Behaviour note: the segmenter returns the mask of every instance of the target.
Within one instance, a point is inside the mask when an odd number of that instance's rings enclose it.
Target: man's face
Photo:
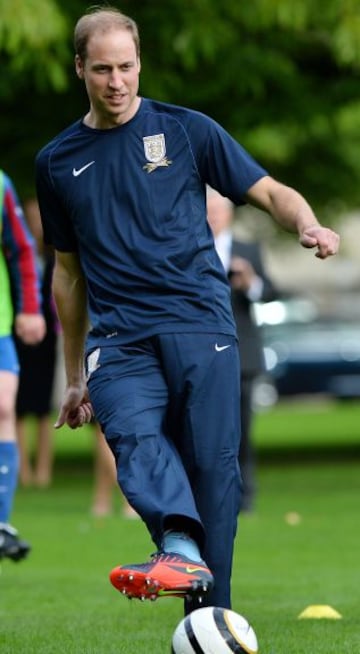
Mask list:
[[[135,43],[130,32],[124,29],[115,28],[104,33],[96,30],[90,37],[87,44],[87,56],[85,60],[81,60],[77,54],[75,60],[76,72],[80,79],[84,79],[90,103],[90,126],[98,128],[109,128],[126,122],[131,119],[136,112],[139,105],[138,90],[139,83],[140,63],[136,53]]]

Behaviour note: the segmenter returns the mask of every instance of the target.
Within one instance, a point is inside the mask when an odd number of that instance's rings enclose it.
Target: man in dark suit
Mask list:
[[[232,233],[232,224],[234,216],[234,207],[230,200],[222,196],[217,191],[208,188],[207,200],[208,221],[213,232],[217,251],[228,276],[231,287],[232,306],[236,323],[239,342],[241,365],[241,441],[239,455],[239,460],[243,483],[243,493],[241,510],[249,512],[253,510],[255,491],[255,454],[251,435],[253,412],[253,395],[254,381],[265,370],[261,333],[254,316],[253,307],[254,302],[266,302],[275,299],[277,295],[276,289],[265,270],[261,254],[261,249],[258,243],[235,240]]]

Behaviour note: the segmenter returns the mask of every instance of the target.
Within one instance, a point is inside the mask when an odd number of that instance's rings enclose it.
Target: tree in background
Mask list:
[[[2,74],[0,80],[0,99],[15,98],[22,85],[23,77],[30,76],[34,90],[43,91],[49,87],[59,92],[65,90],[67,83],[65,65],[69,59],[66,41],[69,33],[68,20],[60,8],[54,0],[17,0],[13,3],[6,0],[0,0],[0,51],[2,62]]]
[[[260,0],[245,1],[237,0],[183,0],[143,1],[124,0],[112,3],[138,20],[142,39],[142,64],[141,93],[162,100],[190,106],[208,114],[220,122],[278,178],[299,188],[321,212],[328,212],[327,220],[343,209],[360,205],[360,18],[357,0]],[[85,95],[73,71],[72,29],[75,21],[84,11],[88,4],[77,0],[17,0],[16,4],[0,0],[0,50],[5,75],[0,82],[0,97],[7,116],[0,126],[2,160],[24,194],[32,184],[32,169],[34,154],[49,138],[87,110]],[[12,136],[14,132],[19,136],[15,147]]]

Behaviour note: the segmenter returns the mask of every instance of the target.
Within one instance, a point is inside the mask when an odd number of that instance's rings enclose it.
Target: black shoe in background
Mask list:
[[[17,530],[10,525],[1,523],[0,528],[0,560],[4,558],[8,558],[14,561],[19,561],[27,556],[31,549],[30,544],[20,539]]]

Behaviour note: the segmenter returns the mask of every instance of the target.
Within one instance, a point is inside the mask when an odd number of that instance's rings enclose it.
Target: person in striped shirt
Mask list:
[[[46,329],[45,322],[41,309],[40,283],[36,263],[36,254],[34,241],[26,224],[22,208],[12,181],[4,172],[0,170],[0,361],[0,559],[7,558],[17,561],[25,557],[30,550],[30,545],[19,537],[18,532],[9,522],[17,486],[19,459],[16,432],[16,415],[15,408],[18,383],[19,365],[12,333],[13,326],[17,336],[26,344],[36,344],[44,338]]]

